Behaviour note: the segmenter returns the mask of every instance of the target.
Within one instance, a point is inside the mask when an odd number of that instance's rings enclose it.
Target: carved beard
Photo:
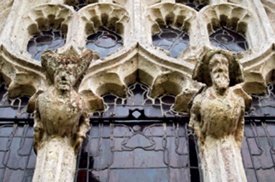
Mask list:
[[[229,79],[227,75],[215,75],[215,77],[213,81],[213,83],[216,87],[219,91],[220,90],[225,91],[229,86]]]

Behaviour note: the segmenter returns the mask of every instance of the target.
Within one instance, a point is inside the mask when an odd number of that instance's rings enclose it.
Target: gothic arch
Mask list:
[[[151,97],[157,97],[163,94],[171,94],[177,96],[179,100],[184,100],[185,102],[181,102],[181,106],[186,112],[188,101],[192,98],[195,92],[202,86],[191,80],[191,75],[192,65],[182,65],[179,63],[171,63],[154,56],[140,46],[134,48],[128,52],[128,56],[125,57],[121,56],[107,62],[102,62],[96,61],[92,63],[84,78],[80,87],[82,93],[93,93],[96,95],[101,96],[107,94],[115,94],[121,96],[125,96],[126,89],[129,85],[138,81],[147,84],[152,90]],[[176,87],[177,89],[171,89],[171,85]],[[183,99],[183,95],[185,95]]]
[[[17,46],[21,45],[18,49],[22,51],[23,55],[26,60],[30,60],[30,54],[26,53],[28,41],[32,38],[33,35],[43,30],[47,30],[51,27],[56,29],[60,29],[64,34],[70,34],[70,28],[71,20],[73,15],[73,11],[67,6],[62,5],[58,4],[45,4],[37,6],[36,6],[32,8],[20,17],[21,21],[21,22],[17,24],[17,28],[15,32],[14,31],[12,36],[14,39],[13,45]],[[23,38],[19,39],[17,39],[17,34],[24,34]]]
[[[253,36],[260,31],[257,25],[259,23],[259,19],[254,15],[247,9],[241,6],[229,3],[220,3],[222,4],[217,4],[205,7],[200,13],[200,19],[203,21],[200,21],[200,27],[206,29],[209,38],[209,35],[222,26],[226,27],[237,32],[237,33],[245,35],[249,45],[249,48],[256,51],[259,51],[266,41],[265,35],[259,33],[258,36]],[[206,40],[206,45],[210,46],[210,42]],[[260,41],[262,44],[258,45]]]
[[[148,9],[147,14],[147,18],[148,24],[147,26],[149,31],[146,32],[147,36],[147,40],[149,44],[152,44],[152,35],[159,33],[162,27],[172,27],[181,31],[184,31],[188,33],[190,37],[190,46],[195,46],[197,42],[196,39],[198,38],[197,35],[197,31],[196,27],[197,23],[196,19],[197,15],[197,12],[191,8],[180,4],[173,3],[167,2],[162,2],[164,3],[160,3],[150,6]]]
[[[86,46],[85,45],[85,39],[88,35],[92,33],[96,33],[99,28],[104,26],[110,30],[115,32],[120,35],[123,39],[124,43],[126,46],[129,39],[130,30],[129,19],[129,17],[128,12],[121,6],[108,3],[95,3],[97,4],[92,4],[87,6],[83,8],[78,12],[79,16],[79,29],[77,30],[77,34],[75,33],[79,39],[79,45],[82,47]]]

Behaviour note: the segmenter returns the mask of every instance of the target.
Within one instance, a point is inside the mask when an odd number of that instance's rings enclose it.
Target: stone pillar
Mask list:
[[[81,77],[89,65],[95,54],[91,51],[87,51],[80,57],[72,47],[69,50],[62,54],[60,54],[50,51],[45,52],[42,56],[42,65],[45,69],[46,77],[49,83],[49,88],[45,91],[39,91],[30,99],[28,108],[30,112],[34,110],[34,148],[37,154],[37,158],[34,176],[33,179],[34,182],[73,182],[75,171],[77,154],[82,143],[86,136],[86,133],[89,129],[89,116],[86,104],[79,93],[76,90]]]
[[[193,128],[199,142],[199,148],[204,181],[209,182],[226,182],[230,181],[239,182],[243,182],[247,181],[242,161],[241,153],[244,125],[244,121],[245,101],[243,97],[245,94],[248,99],[251,98],[243,92],[240,92],[240,86],[237,91],[235,85],[241,82],[243,76],[241,67],[234,55],[227,51],[217,50],[206,52],[206,54],[202,60],[198,62],[193,75],[193,79],[206,84],[206,87],[197,94],[193,100],[191,106],[189,127]]]

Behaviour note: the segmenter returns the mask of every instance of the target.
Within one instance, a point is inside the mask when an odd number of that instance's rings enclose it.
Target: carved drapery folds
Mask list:
[[[34,116],[35,123],[34,126],[34,148],[37,154],[37,162],[33,181],[73,181],[76,162],[76,156],[81,145],[86,136],[86,133],[89,129],[89,119],[88,108],[85,102],[81,96],[77,91],[82,76],[92,60],[97,57],[96,54],[91,51],[86,51],[80,57],[72,47],[68,50],[61,54],[55,52],[49,51],[44,52],[42,56],[42,66],[45,70],[45,74],[49,84],[48,90],[43,91],[39,91],[30,99],[28,108],[29,112],[35,111]]]
[[[236,84],[243,82],[243,75],[241,65],[233,54],[227,51],[215,50],[213,51],[208,51],[197,65],[194,71],[193,79],[202,82],[206,84],[206,88],[202,89],[195,97],[191,105],[191,114],[189,127],[193,128],[196,135],[199,141],[199,147],[204,180],[213,182],[230,181],[242,182],[246,181],[246,177],[242,162],[242,159],[240,151],[242,143],[244,128],[244,122],[245,100],[250,100],[250,97],[243,92]]]

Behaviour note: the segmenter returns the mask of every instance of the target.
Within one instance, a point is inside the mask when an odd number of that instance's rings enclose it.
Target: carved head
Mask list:
[[[229,66],[227,58],[222,54],[216,54],[210,59],[209,63],[210,75],[212,83],[212,85],[216,88],[220,90],[225,90],[228,88],[229,84],[229,70],[228,68]]]
[[[58,68],[56,70],[54,74],[54,83],[55,87],[59,90],[65,91],[67,90],[71,90],[72,88],[73,85],[74,87],[77,77],[77,75],[75,65],[71,64],[60,64]]]
[[[70,49],[63,53],[59,53],[51,51],[45,51],[42,56],[42,67],[44,67],[46,72],[45,73],[50,85],[54,85],[58,90],[64,90],[64,91],[72,89],[77,83],[88,67],[90,63],[93,59],[98,58],[98,54],[93,52],[90,50],[85,51],[82,55],[78,55],[76,51],[71,47]]]
[[[233,86],[239,83],[243,82],[243,74],[241,65],[236,57],[232,52],[224,50],[208,50],[204,56],[197,63],[195,69],[193,73],[193,79],[206,84],[209,87],[213,85],[224,87]]]

